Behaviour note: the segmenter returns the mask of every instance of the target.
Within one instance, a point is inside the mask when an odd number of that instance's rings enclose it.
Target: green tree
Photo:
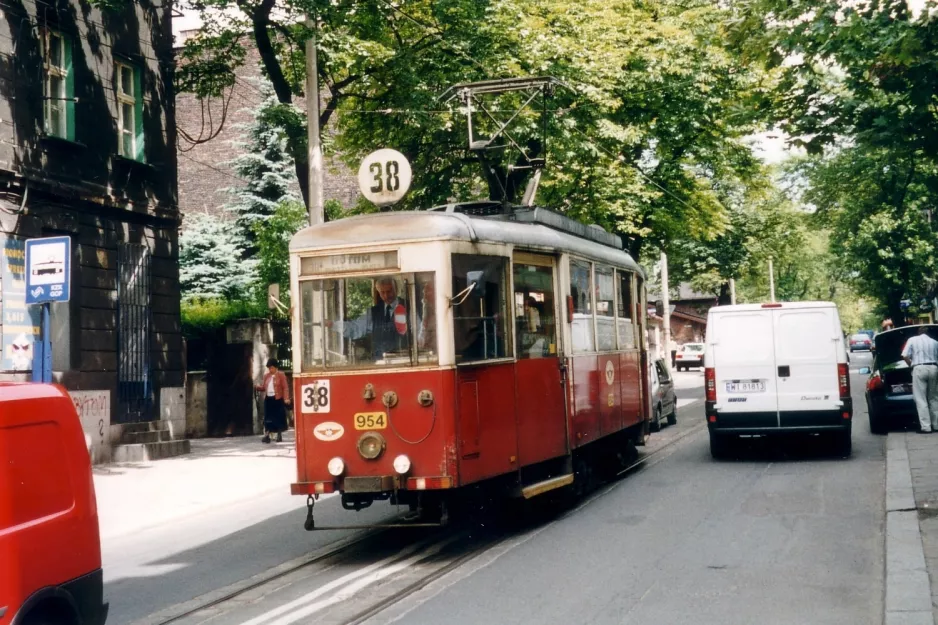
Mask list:
[[[187,225],[180,235],[179,263],[180,267],[180,288],[184,299],[220,297],[231,299],[240,299],[248,297],[255,279],[256,261],[244,258],[243,240],[233,231],[228,223],[210,215],[194,214],[186,217]]]
[[[295,192],[296,179],[293,170],[293,160],[287,150],[287,138],[279,123],[276,101],[268,96],[262,104],[252,111],[253,119],[241,127],[243,137],[233,145],[241,153],[229,163],[237,175],[245,182],[228,190],[234,198],[224,208],[233,213],[246,254],[252,256],[258,249],[259,226],[272,219],[279,206],[286,202],[299,202],[299,197]]]
[[[293,235],[307,224],[308,216],[305,206],[297,201],[288,201],[280,204],[269,219],[254,225],[258,249],[257,264],[257,290],[259,298],[266,301],[267,287],[275,283],[280,285],[280,300],[286,307],[290,306],[289,242]]]
[[[850,273],[858,291],[876,299],[893,319],[902,319],[901,300],[934,297],[934,230],[922,215],[938,185],[938,117],[934,104],[938,91],[938,21],[925,14],[917,18],[910,13],[906,0],[881,0],[859,3],[815,0],[793,3],[780,0],[752,0],[734,3],[735,19],[730,30],[743,56],[764,58],[779,79],[771,113],[776,123],[815,158],[800,165],[807,184],[806,199],[816,206],[832,232],[832,250]]]

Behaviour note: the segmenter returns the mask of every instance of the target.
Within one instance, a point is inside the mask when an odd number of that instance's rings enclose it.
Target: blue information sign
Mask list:
[[[70,236],[33,239],[26,240],[26,304],[69,301],[71,246]]]

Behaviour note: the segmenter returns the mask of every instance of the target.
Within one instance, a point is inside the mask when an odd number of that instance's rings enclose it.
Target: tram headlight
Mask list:
[[[329,474],[335,477],[339,477],[344,473],[345,469],[345,464],[342,458],[338,457],[334,457],[328,462],[327,467]]]
[[[367,460],[375,460],[382,454],[386,446],[385,438],[380,434],[372,431],[362,435],[358,442],[358,449],[361,456]]]
[[[401,454],[396,457],[393,462],[393,467],[396,472],[401,475],[405,474],[410,471],[411,465],[411,461],[407,455]]]

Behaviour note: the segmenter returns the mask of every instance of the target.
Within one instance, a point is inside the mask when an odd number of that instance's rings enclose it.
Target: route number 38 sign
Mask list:
[[[301,413],[312,413],[321,414],[330,412],[331,397],[330,380],[315,380],[302,386],[300,392],[300,397]]]
[[[378,150],[370,154],[363,160],[358,173],[358,180],[361,193],[367,200],[380,207],[393,205],[401,200],[409,189],[412,179],[412,170],[406,157],[398,151],[386,148]]]

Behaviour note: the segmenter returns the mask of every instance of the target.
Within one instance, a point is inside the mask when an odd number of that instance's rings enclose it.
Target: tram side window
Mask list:
[[[517,357],[521,359],[546,357],[556,354],[555,304],[553,286],[553,268],[514,262],[514,294],[516,333],[516,339],[518,346]]]
[[[570,260],[570,271],[571,293],[574,305],[572,327],[572,343],[573,353],[594,351],[593,319],[591,294],[592,290],[592,283],[590,263],[582,261]]]
[[[632,289],[633,276],[631,272],[618,270],[617,316],[619,349],[635,349],[635,337],[634,312]]]
[[[306,372],[323,366],[323,340],[321,320],[321,308],[315,304],[321,296],[321,283],[317,281],[302,281],[300,286],[301,344],[301,369]]]
[[[502,257],[454,254],[452,258],[453,287],[454,332],[456,363],[461,364],[490,359],[507,357],[509,353],[508,329],[510,322],[507,310],[507,258]]]
[[[596,319],[598,351],[611,351],[616,349],[615,306],[615,298],[614,275],[613,268],[597,264],[595,267]]]

